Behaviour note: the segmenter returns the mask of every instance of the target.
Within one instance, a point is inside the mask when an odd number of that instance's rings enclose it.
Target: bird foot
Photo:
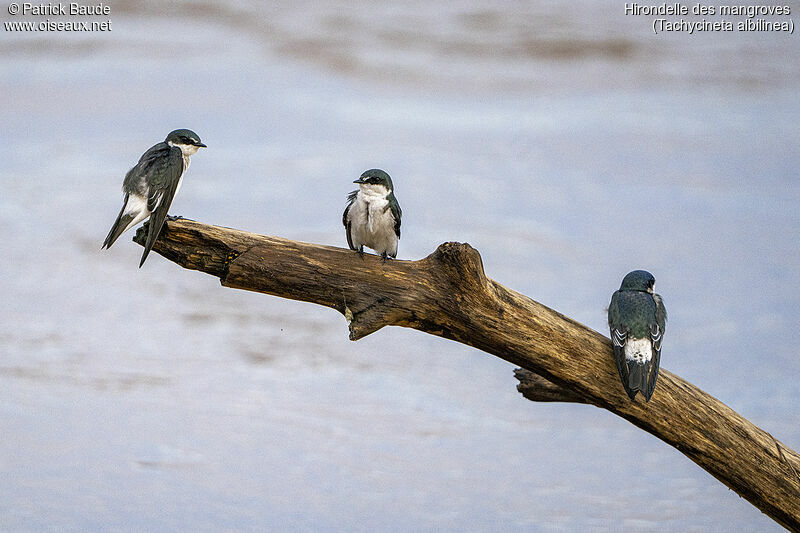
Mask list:
[[[184,219],[184,217],[179,215],[174,216],[172,215],[167,215],[166,220],[171,221],[175,221],[179,220]]]

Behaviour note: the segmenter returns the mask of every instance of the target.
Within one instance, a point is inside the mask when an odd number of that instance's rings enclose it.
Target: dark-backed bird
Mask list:
[[[627,274],[623,279],[619,290],[614,292],[608,310],[608,319],[613,347],[614,358],[623,386],[632,401],[637,392],[641,392],[646,401],[650,400],[656,385],[659,369],[662,344],[667,314],[661,297],[653,292],[655,280],[652,274],[643,270],[636,270]]]
[[[169,133],[164,142],[154,145],[143,154],[136,165],[127,172],[123,182],[124,201],[120,212],[101,248],[110,248],[120,235],[150,216],[148,234],[139,266],[143,265],[159,234],[168,215],[168,210],[181,185],[183,176],[190,163],[190,156],[196,153],[199,148],[206,147],[195,132],[187,129],[178,129]]]
[[[371,248],[386,261],[387,256],[395,258],[397,254],[400,232],[402,212],[395,196],[391,178],[384,170],[372,169],[364,172],[354,183],[359,184],[359,189],[350,193],[347,198],[348,204],[344,211],[342,220],[346,230],[347,241],[350,248],[363,254],[364,245]]]

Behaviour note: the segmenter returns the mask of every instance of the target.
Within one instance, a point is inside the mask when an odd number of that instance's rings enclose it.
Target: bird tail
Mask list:
[[[152,248],[152,244],[148,245],[146,245],[140,260],[139,267],[140,268],[142,267],[149,254],[149,253]]]
[[[130,213],[125,213],[128,197],[126,196],[122,208],[115,222],[112,226],[101,248],[109,249],[122,233],[127,229],[129,225],[134,219],[134,214]]]
[[[655,376],[652,375],[653,372],[657,372],[657,368],[653,370],[651,362],[644,363],[632,362],[628,364],[629,375],[626,389],[632,400],[637,391],[641,392],[646,402],[649,401],[653,393],[655,386]]]

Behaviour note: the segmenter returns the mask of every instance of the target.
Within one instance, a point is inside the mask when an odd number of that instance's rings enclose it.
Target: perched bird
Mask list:
[[[627,274],[623,279],[619,290],[614,292],[608,311],[608,318],[615,360],[624,388],[632,401],[639,390],[648,402],[653,393],[658,375],[662,343],[667,314],[661,297],[653,292],[655,280],[652,274],[643,270],[636,270]]]
[[[364,172],[354,183],[359,184],[359,189],[350,193],[347,198],[348,204],[343,214],[342,220],[346,230],[347,241],[350,248],[363,254],[364,245],[371,248],[386,261],[387,256],[396,258],[400,233],[402,211],[395,197],[392,180],[384,170],[372,169]]]
[[[150,222],[145,248],[139,266],[142,266],[161,230],[171,204],[180,187],[182,178],[190,163],[190,156],[196,153],[200,147],[206,147],[195,132],[187,129],[178,129],[169,133],[164,142],[154,145],[143,154],[136,165],[126,174],[123,184],[124,202],[120,212],[101,248],[110,248],[120,235],[149,216]]]

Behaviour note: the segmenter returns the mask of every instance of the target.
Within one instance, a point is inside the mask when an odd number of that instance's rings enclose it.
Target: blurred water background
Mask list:
[[[390,327],[352,344],[343,317],[327,308],[221,288],[216,278],[184,270],[154,254],[137,270],[141,249],[126,233],[109,252],[98,249],[121,205],[121,179],[142,153],[176,127],[193,128],[209,146],[195,158],[171,212],[209,223],[318,243],[347,246],[339,218],[353,181],[365,168],[382,167],[392,174],[404,216],[399,258],[419,259],[447,240],[467,241],[481,252],[488,276],[605,333],[605,307],[624,274],[637,267],[653,271],[670,314],[662,365],[708,391],[794,449],[800,449],[800,368],[796,338],[800,303],[798,39],[793,35],[766,33],[652,34],[651,18],[624,16],[622,1],[530,2],[301,2],[111,2],[111,16],[52,20],[112,20],[111,32],[0,32],[0,225],[6,255],[0,265],[0,528],[5,531],[464,530],[569,531],[774,531],[779,527],[672,448],[606,411],[578,405],[533,404],[516,393],[512,365],[464,346],[410,330]]]

